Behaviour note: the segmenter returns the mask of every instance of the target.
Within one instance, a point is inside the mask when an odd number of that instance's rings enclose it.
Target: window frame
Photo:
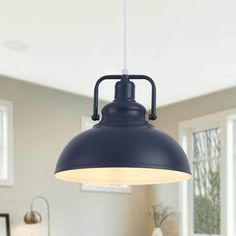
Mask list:
[[[6,179],[2,179],[0,176],[0,187],[10,187],[14,185],[14,179],[13,160],[13,104],[11,101],[3,100],[0,99],[0,109],[3,109],[5,113],[4,114],[6,132],[5,133],[6,137],[5,138],[6,156],[4,161],[6,161],[7,168],[6,170],[7,174]]]
[[[224,111],[184,121],[179,122],[179,142],[182,146],[186,153],[189,158],[190,164],[192,169],[192,148],[188,148],[192,146],[192,134],[195,132],[218,127],[221,129],[222,158],[220,160],[220,174],[221,182],[220,180],[221,192],[221,236],[231,236],[235,234],[233,227],[234,223],[233,221],[234,217],[234,209],[236,209],[231,206],[235,206],[236,202],[233,199],[233,171],[233,155],[232,146],[233,142],[232,129],[232,124],[236,119],[236,109],[232,109],[230,110]],[[181,213],[181,227],[180,231],[182,236],[208,236],[204,235],[194,234],[193,202],[193,181],[191,180],[188,182],[186,181],[182,183],[179,183],[178,190],[179,188],[179,210]]]

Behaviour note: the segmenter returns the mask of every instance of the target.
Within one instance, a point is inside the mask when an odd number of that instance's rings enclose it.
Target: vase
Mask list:
[[[163,236],[163,234],[161,228],[158,228],[158,227],[154,229],[152,235],[153,236]]]

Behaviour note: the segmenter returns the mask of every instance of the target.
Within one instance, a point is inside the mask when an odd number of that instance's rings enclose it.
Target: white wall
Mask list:
[[[39,201],[34,205],[44,218],[44,224],[36,226],[25,226],[22,219],[25,213],[29,208],[30,202],[33,197],[40,194],[49,199],[51,205],[52,236],[112,236],[146,236],[148,228],[147,224],[148,218],[147,214],[148,196],[148,192],[146,187],[134,187],[131,195],[122,194],[97,193],[89,192],[81,192],[78,184],[67,183],[54,179],[53,174],[57,159],[62,149],[69,140],[80,131],[80,119],[81,115],[90,115],[91,111],[92,103],[91,99],[38,86],[1,77],[0,80],[0,99],[6,99],[12,101],[14,105],[14,151],[15,183],[13,187],[7,188],[0,187],[0,213],[10,213],[12,228],[12,236],[46,235],[45,219],[46,213],[44,204]]]

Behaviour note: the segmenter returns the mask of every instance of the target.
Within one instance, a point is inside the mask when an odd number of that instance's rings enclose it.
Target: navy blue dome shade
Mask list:
[[[156,120],[156,88],[154,82],[150,77],[139,75],[111,75],[100,78],[95,85],[94,96],[94,112],[92,118],[94,120],[99,120],[98,109],[98,89],[99,85],[103,80],[112,79],[119,80],[116,84],[114,101],[103,108],[101,121],[91,129],[81,133],[71,140],[62,153],[57,164],[55,174],[56,178],[68,181],[83,183],[110,184],[124,184],[131,185],[158,184],[176,182],[186,180],[191,177],[191,172],[188,160],[180,145],[172,138],[166,134],[156,129],[145,120],[146,111],[144,107],[135,101],[135,84],[130,80],[139,79],[144,79],[149,81],[152,86],[152,107],[149,119]]]

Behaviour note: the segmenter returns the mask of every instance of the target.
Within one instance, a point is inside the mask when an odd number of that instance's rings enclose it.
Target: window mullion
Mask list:
[[[220,224],[221,230],[221,235],[223,236],[223,235],[227,236],[226,231],[227,226],[226,209],[227,208],[226,201],[226,189],[227,189],[226,185],[227,177],[226,175],[227,171],[227,167],[226,162],[227,164],[226,145],[226,126],[224,120],[224,118],[222,118],[222,120],[220,122],[221,134],[220,132],[221,138],[221,149],[220,168],[220,191],[221,195],[220,199],[221,203],[221,226]]]
[[[225,168],[225,174],[224,176],[225,180],[224,199],[223,199],[225,207],[224,217],[225,222],[224,235],[229,236],[235,235],[235,230],[234,225],[235,227],[234,216],[234,208],[235,200],[233,199],[234,195],[234,159],[233,154],[234,156],[233,149],[234,142],[233,137],[233,120],[231,119],[226,119],[224,125],[225,129],[224,136],[225,144],[225,148],[224,152],[226,157],[226,162],[223,164]]]

